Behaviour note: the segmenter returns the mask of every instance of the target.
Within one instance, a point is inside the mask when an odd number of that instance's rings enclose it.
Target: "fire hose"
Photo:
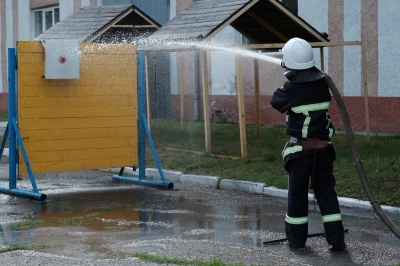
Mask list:
[[[374,194],[371,188],[369,181],[367,177],[357,148],[354,139],[351,125],[347,110],[342,97],[336,86],[332,80],[331,77],[326,74],[325,79],[338,105],[344,124],[346,131],[347,138],[351,151],[354,163],[363,186],[371,205],[372,205],[373,209],[377,214],[385,225],[400,239],[400,230],[387,216],[383,211],[380,205],[376,199]]]

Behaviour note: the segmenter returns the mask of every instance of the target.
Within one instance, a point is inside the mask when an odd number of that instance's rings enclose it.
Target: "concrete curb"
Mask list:
[[[179,171],[163,170],[163,173],[166,181],[174,183],[186,183],[218,189],[238,191],[259,194],[273,197],[286,198],[288,191],[284,189],[279,189],[274,187],[270,187],[263,183],[226,179],[214,176],[206,176],[185,174]],[[371,204],[367,201],[344,197],[338,197],[339,205],[343,207],[356,208],[363,210],[368,210],[373,211]],[[146,178],[153,180],[160,180],[158,169],[152,168],[146,168]],[[395,207],[382,205],[382,210],[387,213],[396,214],[394,215],[400,214],[400,207]],[[131,168],[127,167],[124,172],[124,174],[129,174],[135,176],[139,176],[139,170],[135,171]],[[314,194],[308,193],[308,201],[313,203],[317,202]],[[119,173],[119,167],[114,169],[102,169],[104,170]]]
[[[221,179],[219,185],[219,189],[234,190],[246,192],[259,194],[263,194],[264,188],[266,186],[264,183],[260,183],[245,181],[226,179]]]
[[[287,198],[287,190],[266,186],[266,184],[246,181],[226,179],[214,176],[208,176],[185,174],[179,171],[167,170],[163,170],[164,177],[168,182],[175,183],[185,183],[219,189],[238,191],[253,193],[274,197]],[[367,201],[344,197],[338,197],[339,205],[343,207],[353,208],[357,208],[362,210],[373,211],[371,204]],[[152,168],[147,168],[145,175],[147,179],[154,180],[160,180],[158,169]],[[398,215],[400,214],[400,208],[391,206],[381,205],[382,210],[387,213]],[[139,170],[134,171],[132,167],[126,167],[124,171],[124,175],[139,177]],[[108,168],[106,169],[100,169],[100,170],[119,174],[120,168]],[[315,203],[316,201],[314,194],[308,193],[308,201]],[[3,154],[5,156],[9,156],[9,149],[5,147]]]

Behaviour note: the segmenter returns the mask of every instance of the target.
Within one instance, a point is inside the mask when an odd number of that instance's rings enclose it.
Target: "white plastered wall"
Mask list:
[[[31,19],[32,13],[31,15],[30,5],[29,1],[22,0],[18,0],[18,40],[21,41],[27,41],[32,39],[32,31],[33,25],[31,25],[32,17]]]
[[[7,89],[3,87],[3,76],[5,71],[3,71],[2,63],[1,62],[3,62],[2,53],[0,52],[0,74],[1,72],[0,79],[0,93],[5,92],[7,92]],[[0,11],[0,36],[2,36],[2,27],[1,23],[2,19],[2,14]]]
[[[178,82],[177,63],[177,57],[176,53],[170,53],[170,84],[171,94],[177,94],[178,92]],[[176,4],[176,0],[170,0],[170,20],[172,20],[176,15],[176,8],[177,8]]]
[[[328,0],[298,0],[298,15],[314,28],[320,32],[325,32],[329,33],[328,24]],[[327,73],[329,73],[328,64],[328,60],[329,52],[327,48],[324,48],[324,63],[325,61],[324,70]],[[318,68],[321,66],[320,49],[314,49],[315,59],[315,63]]]
[[[344,96],[362,96],[361,75],[361,46],[357,45],[358,46],[344,46],[344,69],[343,73],[344,77]],[[344,28],[343,35],[344,41],[357,41],[361,40],[361,9],[362,5],[361,0],[344,0]]]
[[[230,52],[220,51],[211,51],[211,90],[212,95],[236,95],[235,66],[235,54]],[[212,38],[211,43],[217,46],[222,45],[236,44],[240,43],[240,34],[230,26],[229,25]]]
[[[378,43],[379,55],[377,64],[379,73],[378,80],[378,97],[400,97],[400,90],[399,85],[400,81],[400,77],[397,73],[400,68],[400,47],[399,43],[400,35],[400,19],[399,15],[400,7],[398,0],[387,0],[383,1],[378,1]]]
[[[60,21],[64,19],[73,13],[73,7],[74,1],[70,0],[68,1],[60,1],[59,5],[60,9]]]

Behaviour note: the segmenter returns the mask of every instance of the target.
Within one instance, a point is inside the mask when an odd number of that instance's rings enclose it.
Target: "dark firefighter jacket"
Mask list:
[[[330,105],[331,97],[328,86],[323,78],[319,80],[299,83],[294,83],[289,81],[284,84],[283,88],[279,88],[275,91],[271,100],[272,107],[282,113],[286,113],[286,133],[291,136],[299,140],[311,138],[317,138],[330,141],[330,137],[334,134],[334,129],[328,111]],[[304,156],[311,156],[302,154],[302,148],[300,143],[287,142],[282,154],[285,163],[292,159]]]

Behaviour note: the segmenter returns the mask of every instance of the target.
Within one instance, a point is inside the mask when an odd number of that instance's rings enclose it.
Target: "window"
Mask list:
[[[59,7],[51,7],[53,8],[39,9],[34,11],[35,36],[36,37],[60,21],[60,16]]]

